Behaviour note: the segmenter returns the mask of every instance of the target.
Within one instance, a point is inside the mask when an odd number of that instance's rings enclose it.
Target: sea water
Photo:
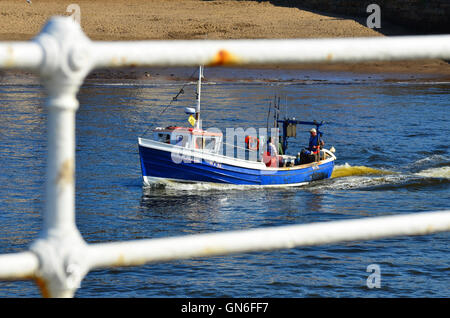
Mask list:
[[[380,77],[349,74],[314,73],[303,80],[293,80],[282,71],[271,73],[275,81],[241,80],[209,80],[205,69],[205,84],[202,89],[202,108],[203,128],[266,128],[269,108],[275,95],[280,97],[281,115],[308,121],[324,121],[323,131],[326,147],[335,146],[337,159],[332,178],[296,188],[255,188],[251,189],[171,184],[165,186],[143,187],[136,138],[150,136],[148,129],[156,126],[189,125],[183,108],[195,105],[195,82],[189,83],[177,100],[165,109],[184,83],[180,81],[87,80],[78,94],[80,105],[76,120],[76,224],[87,243],[122,241],[330,221],[448,209],[450,196],[450,114],[450,84],[425,81],[385,81]],[[92,271],[83,280],[75,297],[449,297],[450,280],[449,233],[362,241],[217,257],[193,259],[126,268],[115,268]],[[36,239],[42,225],[43,194],[45,177],[46,135],[45,93],[38,83],[18,77],[0,84],[0,254],[23,251]],[[0,297],[38,297],[40,293],[34,282],[0,282]],[[297,139],[289,139],[288,152],[295,154],[308,143],[308,126],[297,126]],[[379,269],[380,283],[377,287],[367,283],[374,265]]]

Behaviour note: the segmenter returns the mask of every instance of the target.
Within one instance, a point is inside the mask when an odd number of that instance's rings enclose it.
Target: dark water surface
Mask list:
[[[204,127],[260,128],[266,126],[268,105],[275,93],[281,96],[283,112],[302,120],[324,120],[327,124],[323,127],[326,146],[335,146],[338,159],[334,178],[298,188],[278,189],[227,189],[219,187],[189,187],[143,188],[136,141],[151,125],[188,124],[182,107],[194,105],[194,83],[188,84],[183,95],[160,118],[160,113],[181,87],[181,82],[152,83],[139,81],[113,82],[92,81],[85,83],[79,94],[80,108],[77,114],[76,183],[77,226],[86,241],[90,243],[161,237],[337,220],[448,209],[450,196],[450,85],[443,83],[385,82],[379,79],[359,80],[350,77],[322,74],[320,79],[298,83],[284,79],[280,82],[206,82],[202,89]],[[179,261],[135,267],[92,271],[85,277],[75,297],[403,297],[449,297],[450,280],[449,233],[327,245],[260,253]],[[46,149],[46,121],[45,98],[42,88],[36,83],[5,83],[0,84],[0,254],[25,250],[40,231]],[[39,291],[33,282],[0,282],[0,297],[39,297]],[[366,285],[367,267],[372,264],[380,265],[382,287],[370,289]],[[297,139],[289,144],[291,151],[306,144],[308,138],[307,127],[298,127]]]

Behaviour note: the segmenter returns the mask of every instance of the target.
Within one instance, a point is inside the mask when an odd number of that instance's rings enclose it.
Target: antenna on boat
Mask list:
[[[288,111],[287,98],[287,94],[285,97],[285,118],[288,118]]]
[[[201,80],[203,77],[203,67],[201,64],[199,67],[199,77],[197,85],[197,98],[196,117],[195,128],[200,129],[201,129],[200,113],[201,93]]]
[[[278,128],[278,123],[280,112],[280,97],[276,95],[274,97],[274,123],[273,127],[276,128]]]

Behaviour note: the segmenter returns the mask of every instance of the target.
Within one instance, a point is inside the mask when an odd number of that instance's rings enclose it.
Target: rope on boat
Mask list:
[[[174,101],[177,101],[179,96],[183,94],[184,94],[184,90],[185,86],[189,83],[184,83],[180,90],[179,91],[172,99],[169,103],[160,113],[157,118],[156,122],[148,128],[146,129],[142,135],[143,136],[151,129],[155,127],[158,122],[165,111],[171,106]],[[195,74],[197,71],[197,69],[196,68],[189,78],[192,78]]]

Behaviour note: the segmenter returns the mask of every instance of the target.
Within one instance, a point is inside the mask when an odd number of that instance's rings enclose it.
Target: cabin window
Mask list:
[[[205,149],[212,151],[214,151],[216,147],[216,139],[214,138],[206,138],[205,141]]]
[[[176,135],[173,141],[174,144],[181,147],[186,147],[188,145],[189,141],[189,136],[185,135]]]
[[[158,136],[158,140],[159,142],[168,143],[170,144],[170,134],[164,133],[159,133]]]
[[[196,137],[195,140],[195,148],[198,149],[203,149],[203,138],[201,137]]]

